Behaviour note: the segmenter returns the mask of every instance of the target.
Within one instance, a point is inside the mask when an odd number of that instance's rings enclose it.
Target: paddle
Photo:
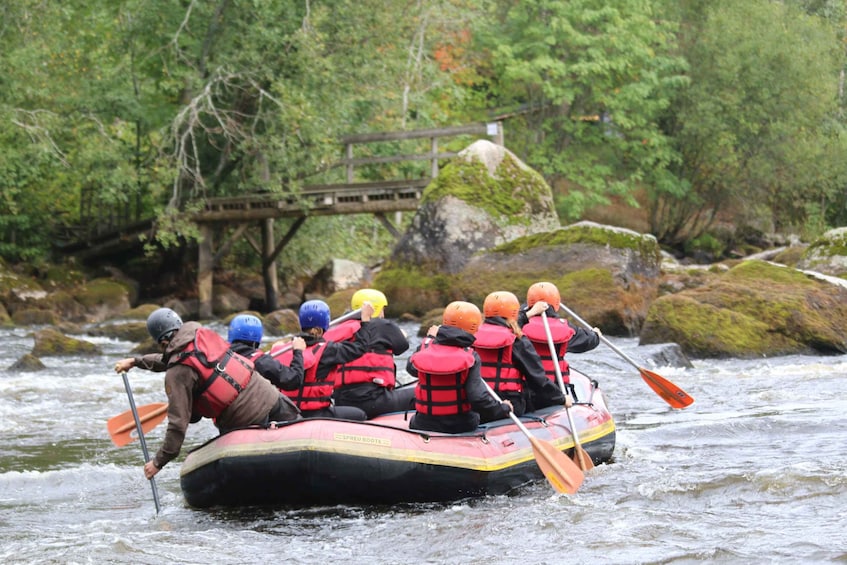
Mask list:
[[[510,411],[509,416],[523,433],[527,436],[532,446],[536,462],[548,481],[558,492],[571,494],[575,493],[584,480],[584,474],[574,462],[549,442],[533,436],[516,415]],[[502,401],[495,391],[483,380],[485,386],[489,394],[496,400],[502,403]]]
[[[557,351],[553,339],[546,313],[541,314],[546,334],[548,347],[550,351],[551,358],[558,384],[562,392],[565,396],[565,410],[569,423],[574,444],[574,458],[583,472],[591,469],[595,466],[590,456],[582,447],[576,430],[575,423],[569,407],[574,403],[569,390],[565,385],[562,376]]]
[[[672,407],[678,409],[683,409],[692,404],[695,400],[683,390],[676,385],[656,373],[639,366],[636,362],[624,353],[607,339],[605,336],[600,335],[600,340],[608,346],[616,353],[636,368],[640,373],[643,379],[651,389]],[[567,313],[587,329],[594,330],[591,326],[561,302],[560,307]]]
[[[361,313],[361,309],[355,309],[329,322],[329,327],[332,327],[340,323],[344,322],[353,318]],[[279,349],[275,351],[271,350],[270,355],[275,358],[292,348],[293,344],[289,343],[284,345]]]
[[[116,446],[123,446],[136,439],[137,435],[135,419],[131,409],[111,418],[107,422],[107,428],[113,442]],[[137,412],[142,425],[142,429],[145,433],[150,431],[165,419],[167,415],[168,403],[152,403],[154,404],[143,405],[137,408]]]
[[[150,460],[144,435],[144,431],[142,425],[134,400],[128,377],[125,370],[121,375],[123,379],[129,402],[131,411],[135,422],[138,436],[142,449],[145,464]],[[150,481],[157,515],[160,511],[160,503],[155,478],[151,478]]]

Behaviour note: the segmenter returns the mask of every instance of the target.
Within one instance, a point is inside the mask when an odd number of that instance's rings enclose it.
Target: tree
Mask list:
[[[677,96],[663,123],[682,158],[672,165],[673,180],[653,186],[650,192],[651,231],[664,243],[677,246],[708,231],[722,215],[732,210],[731,219],[741,225],[750,225],[765,230],[799,228],[814,218],[819,228],[823,211],[818,209],[845,181],[843,128],[838,119],[838,77],[844,63],[833,27],[820,18],[808,15],[785,3],[760,0],[745,2],[696,0],[675,4],[683,21],[680,47],[690,65],[691,86]]]
[[[527,163],[543,172],[550,182],[566,181],[572,188],[559,202],[560,215],[575,220],[590,206],[607,203],[609,195],[621,195],[632,201],[632,193],[643,185],[659,182],[668,166],[678,158],[657,120],[668,107],[675,92],[686,83],[684,60],[674,55],[673,25],[656,18],[651,0],[528,0],[519,2],[493,2],[491,26],[479,33],[479,45],[492,53],[485,86],[494,105],[509,109],[509,143]]]

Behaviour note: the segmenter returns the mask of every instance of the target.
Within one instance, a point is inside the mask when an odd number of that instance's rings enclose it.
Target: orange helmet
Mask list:
[[[454,301],[447,305],[444,311],[442,320],[444,325],[457,327],[472,334],[476,334],[482,321],[482,315],[478,307],[471,303],[462,301]]]
[[[518,299],[513,293],[506,291],[498,291],[489,294],[485,299],[483,306],[483,312],[486,317],[490,317],[499,316],[512,321],[517,320],[520,304]]]
[[[559,291],[553,283],[547,282],[538,282],[530,286],[527,292],[527,305],[531,308],[536,302],[543,301],[550,305],[558,312],[561,300]]]

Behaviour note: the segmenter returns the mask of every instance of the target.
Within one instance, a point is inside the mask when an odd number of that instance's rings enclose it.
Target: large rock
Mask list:
[[[367,285],[372,278],[372,272],[364,265],[353,261],[342,259],[333,259],[320,269],[304,288],[304,294],[307,298],[328,296],[336,292],[351,289],[357,289]]]
[[[847,279],[847,226],[829,231],[810,244],[797,264],[797,268],[816,271],[828,275],[836,276]]]
[[[413,219],[412,224],[393,251],[390,263],[394,265],[416,265],[427,271],[454,274],[462,269],[473,254],[525,235],[552,230],[560,225],[554,208],[552,191],[540,174],[528,167],[509,151],[503,147],[481,139],[459,153],[458,157],[444,167],[422,195],[421,205]]]
[[[523,299],[529,286],[538,281],[551,281],[559,289],[563,303],[591,324],[612,335],[636,336],[646,316],[649,305],[656,296],[661,260],[660,248],[655,238],[626,229],[586,222],[580,222],[557,230],[523,237],[472,258],[460,275],[457,291],[480,304],[488,293],[497,290],[509,290]]]
[[[37,357],[50,356],[87,355],[98,355],[102,353],[100,347],[93,343],[67,336],[52,328],[45,328],[36,332],[34,336],[34,343],[31,354]]]
[[[803,353],[847,353],[847,288],[811,277],[797,270],[761,261],[745,261],[702,286],[663,296],[653,301],[640,336],[640,344],[671,342],[679,343],[685,353],[693,357],[756,357]]]

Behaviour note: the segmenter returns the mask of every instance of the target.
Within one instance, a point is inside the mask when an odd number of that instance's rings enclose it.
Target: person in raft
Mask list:
[[[579,353],[590,351],[600,344],[601,331],[596,327],[591,331],[571,325],[567,320],[559,318],[558,313],[561,301],[558,288],[550,282],[537,282],[530,286],[527,292],[527,300],[519,312],[518,323],[524,333],[529,339],[541,358],[547,376],[553,383],[557,382],[554,366],[541,313],[545,312],[556,350],[555,357],[558,361],[563,381],[567,386],[569,382],[569,366],[565,358],[566,352]]]
[[[259,348],[263,335],[263,325],[261,320],[256,316],[249,314],[239,314],[230,321],[227,338],[233,351],[251,360],[259,373],[280,389],[285,390],[295,390],[299,388],[304,376],[303,353],[306,347],[305,340],[301,337],[295,337],[290,343],[293,353],[289,365],[285,365]]]
[[[476,306],[468,302],[457,301],[451,303],[444,309],[441,326],[435,325],[428,329],[426,338],[408,360],[406,369],[409,374],[419,379],[415,388],[415,407],[417,411],[410,421],[410,428],[415,429],[449,433],[461,433],[475,430],[480,423],[508,417],[512,407],[509,401],[497,402],[488,391],[480,375],[481,361],[472,348],[476,334],[482,322],[482,314]]]
[[[177,313],[167,308],[160,308],[151,313],[147,320],[147,331],[164,352],[119,360],[114,367],[116,372],[123,373],[134,367],[160,372],[165,371],[165,391],[168,398],[168,424],[163,443],[152,459],[144,465],[145,476],[150,479],[179,454],[189,423],[195,423],[203,417],[212,418],[220,433],[249,426],[265,426],[272,421],[292,421],[300,418],[299,410],[266,379],[256,372],[251,362],[231,350],[226,340],[215,332],[195,322],[183,322]]]
[[[356,360],[368,351],[368,326],[375,307],[368,302],[363,302],[361,309],[361,328],[354,334],[355,338],[348,341],[328,341],[323,337],[329,328],[330,318],[330,307],[322,300],[308,300],[300,306],[298,314],[301,331],[300,337],[305,340],[306,348],[303,353],[304,361],[304,377],[297,389],[281,391],[293,400],[305,418],[321,417],[326,418],[338,418],[361,421],[367,419],[367,415],[362,409],[352,406],[333,406],[332,399],[335,382],[333,373],[339,366]],[[290,364],[293,352],[288,343],[279,348],[272,348],[270,354],[284,364]]]
[[[396,368],[394,356],[403,354],[410,348],[406,335],[394,322],[383,318],[388,301],[381,291],[373,289],[360,289],[354,293],[351,299],[351,310],[360,310],[365,302],[371,302],[375,311],[367,326],[368,336],[368,348],[364,355],[355,360],[338,366],[333,372],[335,386],[333,397],[336,406],[351,406],[362,408],[370,419],[381,414],[411,410],[414,408],[414,386],[396,388]],[[324,336],[325,340],[342,342],[352,340],[362,326],[360,319],[353,318],[329,329]]]
[[[522,416],[526,410],[526,395],[532,390],[535,409],[564,404],[566,398],[560,388],[546,377],[543,364],[533,345],[516,324],[521,303],[513,293],[505,291],[498,291],[488,294],[483,305],[484,321],[475,336],[473,347],[481,360],[481,376],[502,399],[511,400],[515,415]]]

